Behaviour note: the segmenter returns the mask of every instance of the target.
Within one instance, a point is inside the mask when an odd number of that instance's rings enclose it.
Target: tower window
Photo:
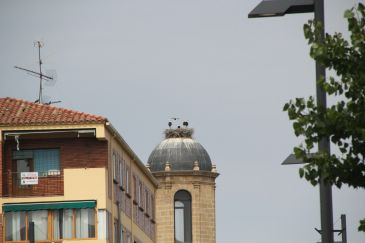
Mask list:
[[[191,243],[192,241],[192,220],[191,201],[191,197],[190,193],[184,190],[177,191],[174,197],[174,213],[175,223],[174,221],[175,229],[175,243]]]

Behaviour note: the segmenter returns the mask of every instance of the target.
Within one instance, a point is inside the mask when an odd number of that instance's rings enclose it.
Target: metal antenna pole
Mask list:
[[[42,63],[40,50],[42,46],[42,45],[40,41],[37,41],[38,49],[39,66],[39,73],[40,81],[39,90],[39,94],[38,103],[41,104],[42,104],[42,82],[43,78],[42,69]]]

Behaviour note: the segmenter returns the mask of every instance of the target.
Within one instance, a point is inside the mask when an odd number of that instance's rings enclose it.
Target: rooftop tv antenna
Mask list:
[[[39,72],[24,68],[17,66],[13,66],[17,69],[19,69],[25,71],[34,76],[39,77],[39,93],[38,98],[35,102],[35,103],[44,104],[48,104],[48,105],[61,102],[62,101],[50,101],[50,98],[46,101],[44,101],[43,92],[43,80],[47,84],[51,86],[52,84],[53,86],[56,81],[56,75],[53,71],[51,75],[47,75],[42,72],[42,65],[43,63],[41,57],[41,48],[45,45],[40,41],[35,41],[34,44],[35,47],[38,47],[38,56]]]

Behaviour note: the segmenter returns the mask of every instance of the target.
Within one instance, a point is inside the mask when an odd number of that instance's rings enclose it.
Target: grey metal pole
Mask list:
[[[42,104],[42,84],[43,80],[42,69],[41,52],[40,54],[41,42],[39,41],[37,41],[38,49],[39,65],[40,82],[39,93],[39,104]]]
[[[327,183],[321,177],[319,186],[320,194],[320,203],[321,225],[321,231],[322,243],[334,243],[333,230],[333,220],[332,197],[332,190],[331,185]],[[324,0],[314,0],[315,8],[314,17],[315,21],[322,23],[322,31],[320,32],[319,41],[323,41],[325,33],[324,8]],[[316,85],[317,106],[321,107],[326,108],[326,94],[324,90],[317,84]],[[330,153],[330,145],[328,137],[321,140],[318,145],[318,150],[323,152]],[[325,78],[326,74],[325,67],[321,65],[316,61],[316,82],[321,78]]]
[[[341,216],[341,222],[342,238],[342,243],[347,243],[347,233],[346,220],[346,216],[347,215],[343,214]]]

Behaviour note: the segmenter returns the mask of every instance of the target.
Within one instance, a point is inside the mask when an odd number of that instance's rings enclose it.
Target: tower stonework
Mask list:
[[[156,210],[155,214],[156,222],[156,243],[216,243],[215,190],[215,180],[218,175],[215,166],[212,165],[209,155],[201,144],[192,139],[192,129],[186,127],[182,128],[179,127],[175,129],[167,129],[165,132],[165,138],[152,152],[148,160],[149,167],[152,173],[159,183],[159,186],[156,192]]]

